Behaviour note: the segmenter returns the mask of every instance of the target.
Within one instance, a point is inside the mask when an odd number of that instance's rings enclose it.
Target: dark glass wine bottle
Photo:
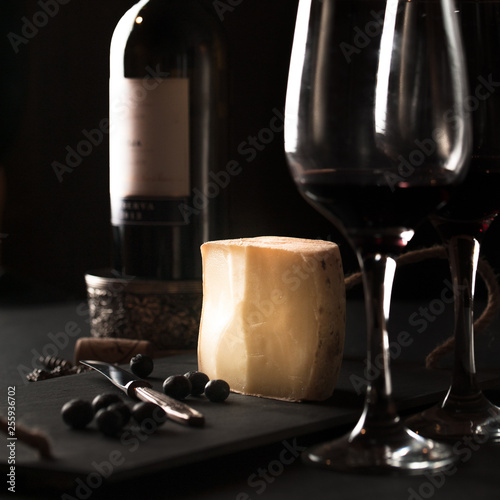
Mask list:
[[[179,288],[201,289],[201,266],[200,245],[205,241],[222,237],[224,229],[224,198],[225,182],[221,182],[220,171],[225,169],[227,71],[225,38],[219,20],[198,0],[142,0],[125,13],[114,30],[110,50],[110,193],[114,248],[114,266],[117,271],[144,280],[171,282]]]

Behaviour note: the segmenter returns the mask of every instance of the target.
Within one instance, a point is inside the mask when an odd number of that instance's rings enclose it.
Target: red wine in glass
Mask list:
[[[301,176],[298,186],[300,192],[320,213],[350,234],[351,239],[362,228],[387,232],[392,228],[400,228],[411,232],[420,223],[434,210],[445,203],[449,196],[449,191],[442,186],[411,186],[406,187],[386,185],[377,186],[369,184],[365,185],[337,183],[338,178],[332,171],[326,170],[308,171]],[[404,249],[405,242],[396,237],[392,242],[396,247],[392,250],[397,253]],[[387,238],[386,251],[391,252],[391,239]]]

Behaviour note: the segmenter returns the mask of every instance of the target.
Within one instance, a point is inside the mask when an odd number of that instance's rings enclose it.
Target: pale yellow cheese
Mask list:
[[[260,237],[207,242],[201,248],[203,263],[203,302],[198,349],[199,369],[213,379],[218,378],[226,380],[234,392],[291,401],[327,399],[333,392],[339,373],[343,350],[345,330],[345,286],[340,253],[337,244],[325,241],[280,237]]]

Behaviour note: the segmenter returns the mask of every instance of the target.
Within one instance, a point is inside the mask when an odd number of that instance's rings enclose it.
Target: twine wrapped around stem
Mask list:
[[[484,332],[494,319],[500,309],[500,288],[497,278],[493,269],[486,259],[480,257],[478,265],[478,273],[482,279],[486,287],[488,295],[488,299],[487,304],[481,315],[474,322],[474,332],[479,333]],[[396,261],[398,266],[402,266],[417,263],[429,259],[437,258],[446,259],[447,253],[444,246],[434,246],[429,248],[421,249],[409,252],[398,257]],[[453,350],[455,342],[454,335],[452,335],[441,344],[434,349],[426,358],[426,368],[437,368],[440,360],[443,356]],[[347,290],[351,289],[362,281],[362,275],[359,271],[345,278],[345,285]]]

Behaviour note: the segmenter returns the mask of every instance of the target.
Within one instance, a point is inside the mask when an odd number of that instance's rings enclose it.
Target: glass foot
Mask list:
[[[470,397],[449,396],[441,403],[413,416],[406,420],[406,425],[415,432],[423,436],[435,439],[458,441],[471,436],[480,444],[500,442],[500,409],[491,403],[483,394],[480,393]]]
[[[425,438],[414,433],[399,423],[389,429],[386,428],[383,432],[371,432],[364,427],[360,432],[355,429],[352,433],[333,441],[315,446],[303,452],[302,459],[306,463],[341,472],[376,473],[400,473],[408,475],[414,475],[437,472],[448,468],[456,462],[458,457],[454,454],[451,446]]]

